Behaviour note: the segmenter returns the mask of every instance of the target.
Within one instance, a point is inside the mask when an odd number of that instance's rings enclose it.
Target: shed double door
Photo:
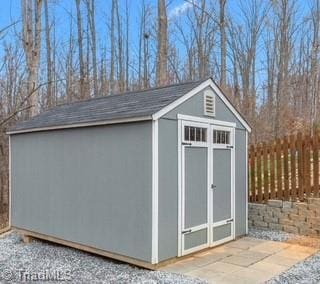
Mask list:
[[[182,122],[182,132],[181,159],[182,165],[181,186],[182,192],[181,197],[181,226],[182,230],[180,235],[181,239],[181,255],[183,255],[228,241],[234,238],[233,201],[233,183],[234,165],[233,161],[234,149],[234,129],[229,127],[214,126],[214,125],[190,122]]]

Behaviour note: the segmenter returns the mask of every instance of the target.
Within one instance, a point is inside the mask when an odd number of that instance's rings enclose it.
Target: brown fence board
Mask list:
[[[305,136],[304,141],[304,159],[303,157],[304,163],[304,174],[305,192],[306,196],[310,196],[311,183],[310,166],[311,161],[310,156],[310,140],[308,136]]]
[[[251,145],[250,150],[250,160],[249,158],[250,164],[250,182],[251,190],[250,188],[251,196],[251,201],[254,202],[256,201],[256,182],[255,173],[256,169],[255,162],[255,146],[253,145]]]
[[[275,176],[275,150],[274,143],[271,143],[270,146],[270,197],[271,199],[275,199],[276,197],[276,193]]]
[[[318,197],[319,195],[319,137],[318,133],[316,133],[313,138],[313,192],[315,197]]]
[[[290,167],[291,175],[290,173],[291,189],[291,194],[292,200],[296,200],[297,192],[297,187],[296,189],[297,183],[296,162],[296,140],[294,135],[291,135],[290,138]]]
[[[263,191],[265,198],[269,199],[268,198],[269,194],[269,178],[268,161],[268,151],[269,153],[268,145],[265,143],[263,143]]]
[[[256,153],[257,157],[257,184],[258,198],[258,202],[262,202],[263,198],[262,187],[262,173],[261,169],[262,167],[261,158],[261,154],[262,148],[260,144],[257,147]]]
[[[283,145],[283,169],[284,187],[284,200],[289,200],[289,177],[288,156],[288,141],[287,137],[284,137],[282,147]]]
[[[299,199],[302,200],[304,199],[304,176],[303,171],[304,167],[303,166],[303,153],[302,134],[300,133],[298,133],[297,138],[298,160],[298,175],[299,187],[298,185],[299,190],[298,195],[299,195]]]
[[[283,190],[282,183],[282,168],[281,149],[281,140],[279,139],[277,139],[276,144],[276,168],[277,186],[276,197],[280,199],[282,199]]]

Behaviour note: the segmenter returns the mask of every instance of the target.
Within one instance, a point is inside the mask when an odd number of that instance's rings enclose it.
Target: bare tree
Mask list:
[[[77,22],[78,42],[78,53],[79,59],[80,77],[79,81],[80,83],[79,87],[80,99],[84,99],[90,95],[86,87],[86,73],[84,59],[84,51],[83,36],[82,19],[82,15],[80,3],[80,0],[75,0],[76,4]]]
[[[220,54],[221,59],[220,66],[221,71],[220,78],[220,85],[223,87],[227,86],[226,85],[226,69],[227,47],[226,28],[226,24],[225,9],[227,0],[219,0],[219,11],[220,17],[219,21],[220,35],[221,55]]]
[[[95,12],[95,0],[86,0],[87,9],[88,13],[88,20],[90,32],[90,36],[91,42],[90,42],[92,58],[93,78],[93,87],[94,95],[97,96],[99,95],[98,80],[98,74],[97,57],[96,36]]]
[[[38,92],[36,91],[38,83],[38,74],[40,57],[41,43],[41,20],[42,0],[22,0],[21,4],[22,6],[23,32],[23,36],[22,40],[25,53],[27,67],[28,73],[27,90],[27,94],[32,94],[29,99],[29,102],[31,106],[30,111],[30,115],[33,116],[37,114],[39,110],[38,103]]]
[[[167,12],[166,1],[164,0],[158,0],[158,23],[157,42],[158,46],[157,57],[157,85],[160,86],[165,85],[167,82],[167,70],[168,50],[168,37],[167,32],[168,34],[167,19]]]
[[[44,0],[44,5],[45,25],[45,29],[46,49],[47,69],[47,83],[48,81],[47,90],[47,94],[46,99],[48,108],[52,107],[54,104],[53,82],[53,76],[52,57],[52,53],[51,34],[51,30],[49,16],[48,0]]]

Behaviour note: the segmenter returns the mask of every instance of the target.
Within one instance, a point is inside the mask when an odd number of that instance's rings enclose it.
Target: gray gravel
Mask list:
[[[249,231],[248,235],[251,237],[257,238],[260,239],[276,241],[283,242],[293,239],[297,238],[297,235],[288,233],[281,231],[272,230],[268,229],[259,229],[251,228]]]
[[[39,241],[35,241],[25,245],[17,234],[12,233],[3,238],[0,238],[0,283],[14,283],[20,283],[21,281],[30,280],[34,283],[56,283],[61,280],[67,283],[182,283],[205,283],[203,280],[195,279],[177,274],[157,271],[150,271],[110,260],[102,257],[96,256],[73,249],[60,246]],[[56,281],[48,281],[48,279],[54,280]]]
[[[297,264],[292,267],[278,276],[274,278],[267,282],[269,284],[290,284],[294,283],[305,284],[313,284],[320,283],[320,253],[317,253],[304,261]]]

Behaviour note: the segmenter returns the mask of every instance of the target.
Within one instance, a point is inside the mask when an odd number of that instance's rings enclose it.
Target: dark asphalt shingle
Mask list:
[[[88,123],[127,118],[134,118],[150,116],[190,91],[205,80],[190,82],[172,85],[164,87],[150,89],[142,91],[136,91],[112,95],[66,104],[60,105],[42,113],[28,120],[19,123],[9,131],[16,131],[48,127],[61,126],[68,126],[81,123]]]

